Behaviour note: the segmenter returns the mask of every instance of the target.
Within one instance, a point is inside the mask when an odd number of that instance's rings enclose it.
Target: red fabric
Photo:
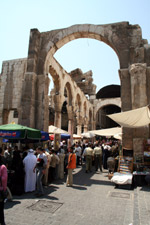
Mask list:
[[[8,179],[7,169],[5,165],[1,165],[0,168],[0,174],[2,183],[2,187],[0,182],[0,190],[4,190],[5,191],[7,187],[7,177]]]
[[[68,163],[68,169],[75,169],[76,167],[76,154],[69,153],[71,154],[69,154]]]
[[[49,135],[51,141],[55,140],[54,139],[54,135]]]

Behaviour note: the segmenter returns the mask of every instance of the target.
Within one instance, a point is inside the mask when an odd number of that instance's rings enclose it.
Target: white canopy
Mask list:
[[[122,140],[122,133],[117,133],[119,134],[116,134],[113,136],[115,139]]]
[[[73,139],[81,139],[81,136],[76,134],[73,134]]]
[[[108,115],[109,119],[110,118],[119,124],[124,127],[128,127],[133,128],[145,126],[149,124],[150,124],[150,114],[149,107],[147,106],[145,107],[139,108],[137,109],[124,112]]]
[[[51,124],[48,128],[48,133],[57,134],[68,134],[68,132],[64,130],[63,130],[60,128],[58,128],[52,125]]]
[[[90,132],[84,132],[86,133],[82,133],[81,136],[82,137],[87,138],[91,138],[95,137],[95,134]]]
[[[112,128],[108,128],[108,129],[94,130],[89,132],[92,133],[96,135],[103,136],[113,136],[117,134],[121,134],[122,132],[122,128],[120,127],[116,127]]]

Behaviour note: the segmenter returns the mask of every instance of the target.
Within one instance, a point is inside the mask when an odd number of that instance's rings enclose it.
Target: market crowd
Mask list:
[[[101,141],[97,141],[94,143],[87,141],[82,142],[77,140],[72,146],[68,146],[66,141],[61,141],[59,150],[54,149],[53,142],[51,144],[49,148],[44,149],[43,147],[39,146],[34,149],[30,147],[24,147],[22,151],[16,146],[13,147],[9,145],[5,148],[0,148],[0,220],[0,224],[5,224],[4,219],[4,205],[5,199],[12,200],[12,195],[19,195],[30,192],[34,192],[35,196],[40,197],[44,195],[44,189],[43,187],[48,185],[54,181],[58,179],[63,179],[66,174],[66,187],[73,187],[73,170],[77,167],[82,167],[85,171],[85,173],[89,173],[93,171],[102,173],[104,169],[108,169],[109,173],[114,172],[117,167],[115,159],[119,154],[119,145],[117,141],[105,140]],[[5,197],[1,195],[3,191],[7,193]]]
[[[46,186],[52,182],[57,179],[63,179],[65,175],[68,175],[67,180],[67,186],[73,186],[73,179],[69,185],[69,178],[76,166],[85,166],[85,172],[88,173],[93,170],[103,172],[103,169],[115,170],[116,165],[114,165],[115,159],[119,153],[119,146],[117,141],[105,140],[100,141],[96,141],[94,144],[88,141],[80,142],[82,141],[76,141],[73,146],[69,147],[67,145],[67,141],[63,141],[60,143],[60,147],[58,151],[55,150],[52,142],[50,147],[45,149],[39,146],[35,150],[29,147],[25,147],[21,152],[16,145],[14,148],[10,146],[3,150],[2,157],[3,164],[7,167],[8,175],[8,186],[11,191],[12,195],[20,195],[26,192],[31,192],[36,191],[36,196],[42,196],[44,193],[43,186]]]

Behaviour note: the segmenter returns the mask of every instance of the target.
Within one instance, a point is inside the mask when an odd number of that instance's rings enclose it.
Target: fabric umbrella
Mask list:
[[[71,135],[67,134],[61,134],[61,140],[63,140],[70,139]]]
[[[50,140],[49,135],[49,133],[47,132],[41,131],[41,141],[45,141]]]
[[[41,138],[37,140],[31,140],[33,141],[29,140],[31,144],[31,141],[33,143],[42,142],[50,140],[49,135],[49,133],[44,131],[40,131],[41,133]],[[24,142],[22,143],[26,142],[26,140],[25,138],[22,142]]]
[[[40,130],[35,129],[28,127],[17,124],[7,124],[3,125],[0,125],[0,137],[6,139],[15,139],[20,140],[24,139],[37,140],[41,139],[41,134]]]
[[[68,134],[68,132],[64,130],[62,130],[62,129],[52,125],[50,125],[48,129],[48,132],[52,134]]]
[[[43,131],[39,131],[41,132],[41,138],[39,139],[27,139],[29,138],[21,139],[3,139],[3,142],[6,143],[19,143],[17,142],[24,143],[33,143],[42,142],[50,140],[49,135],[49,133]]]
[[[80,135],[84,138],[91,138],[95,137],[95,134],[90,132],[86,132],[84,133],[83,133]]]

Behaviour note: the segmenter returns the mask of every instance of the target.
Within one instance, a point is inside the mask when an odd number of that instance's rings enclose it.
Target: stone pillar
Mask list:
[[[73,140],[74,126],[74,114],[72,106],[68,106],[67,108],[68,116],[68,133],[69,133],[71,137],[69,143],[69,145],[72,145],[73,144]]]
[[[24,76],[24,80],[22,93],[21,100],[19,108],[19,121],[18,121],[20,124],[35,128],[36,128],[35,114],[36,114],[37,86],[37,67],[38,55],[40,47],[40,40],[41,42],[40,36],[40,32],[36,29],[32,29],[30,32],[30,37],[28,54],[27,63],[27,68],[26,72]]]
[[[34,128],[36,128],[35,119],[35,113],[36,95],[36,91],[37,75],[34,73],[26,73],[25,76],[22,93],[20,106],[19,109],[19,124],[20,124]]]
[[[55,117],[54,126],[55,126],[59,128],[61,128],[61,111],[55,111]]]
[[[148,104],[147,95],[147,85],[146,68],[146,64],[136,63],[138,64],[133,64],[128,68],[130,69],[122,69],[119,71],[121,83],[121,95],[122,107],[122,111],[126,111],[134,109],[145,106]],[[136,145],[134,139],[148,137],[149,132],[148,131],[148,127],[143,127],[134,129],[132,128],[125,128],[124,126],[123,131],[123,135],[122,144],[124,148],[133,149],[134,151],[134,156],[136,153]],[[133,142],[134,140],[134,144],[133,146]]]
[[[80,136],[82,132],[82,124],[79,124],[78,122],[77,127],[77,135],[79,135]]]
[[[36,127],[41,130],[48,131],[49,121],[49,100],[48,93],[49,85],[50,81],[48,76],[46,75],[38,75],[37,78],[37,93],[36,110]]]
[[[132,64],[129,68],[131,83],[131,93],[132,109],[134,109],[148,105],[147,104],[147,100],[146,77],[146,64],[136,63],[138,64]]]
[[[55,115],[54,126],[59,127],[57,128],[61,128],[61,110],[62,106],[61,101],[61,96],[59,95],[55,95],[54,99],[55,107]],[[55,134],[54,137],[54,145],[56,152],[59,148],[59,146],[61,139],[61,135],[59,134]]]
[[[28,52],[27,67],[27,72],[32,72],[36,73],[37,71],[37,60],[39,59],[38,57],[40,46],[40,41],[41,41],[40,37],[41,35],[39,31],[37,30],[39,29],[31,29],[30,32],[29,48]],[[39,73],[39,70],[38,71]]]
[[[96,130],[96,120],[93,120],[92,125],[92,130]]]
[[[135,109],[146,106],[148,104],[147,93],[147,83],[146,64],[138,63],[134,64],[132,64],[129,68],[131,83],[131,93],[132,109]],[[149,128],[148,126],[146,127],[142,127],[134,129],[133,130],[133,140],[134,156],[138,155],[138,146],[140,141],[143,142],[143,138],[147,139],[149,136]],[[143,150],[142,148],[141,152]]]
[[[129,70],[127,69],[121,69],[120,71],[119,69],[119,73],[121,84],[121,108],[123,112],[126,111],[130,110],[132,109],[131,96],[131,86]],[[133,149],[133,133],[132,129],[123,127],[123,131],[122,140],[122,145],[124,148]]]
[[[73,143],[73,137],[74,125],[74,121],[71,119],[69,119],[68,122],[68,132],[70,135],[70,139],[68,141],[68,146],[70,147]]]
[[[57,151],[59,150],[61,138],[61,134],[54,134],[54,150]]]
[[[84,124],[84,133],[88,132],[88,125],[86,124]]]
[[[55,115],[54,126],[57,126],[55,127],[61,128],[61,111],[62,107],[61,96],[59,95],[55,95],[54,99],[55,109]]]

